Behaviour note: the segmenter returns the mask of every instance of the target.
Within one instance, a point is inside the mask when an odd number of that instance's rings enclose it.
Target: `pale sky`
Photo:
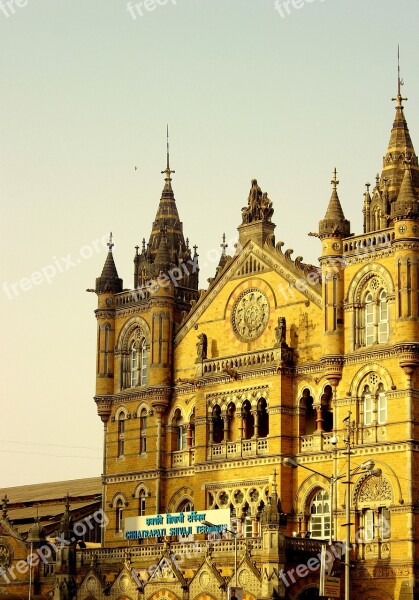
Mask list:
[[[96,296],[85,292],[100,274],[107,252],[98,240],[113,230],[115,263],[126,287],[132,286],[134,246],[148,237],[163,185],[166,122],[170,125],[173,186],[184,231],[200,253],[202,288],[216,267],[211,259],[224,231],[233,240],[253,177],[274,203],[276,238],[310,262],[321,254],[318,239],[307,237],[327,211],[333,167],[338,169],[340,199],[353,232],[361,233],[362,201],[365,181],[374,181],[388,143],[394,112],[391,99],[397,92],[397,46],[400,42],[407,119],[414,143],[419,147],[419,79],[417,74],[419,2],[413,0],[297,0],[293,2],[266,0],[133,0],[130,13],[124,0],[0,0],[0,199],[2,211],[0,245],[2,260],[0,299],[2,319],[1,370],[0,487],[101,475],[102,427],[94,402],[96,323],[94,315]]]

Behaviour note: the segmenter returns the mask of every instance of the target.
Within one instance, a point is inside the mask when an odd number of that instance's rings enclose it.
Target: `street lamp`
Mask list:
[[[352,483],[351,478],[358,473],[367,473],[373,476],[381,476],[381,469],[375,468],[375,464],[373,460],[368,460],[352,469],[350,464],[351,448],[350,435],[351,431],[349,422],[351,413],[349,412],[348,416],[343,420],[348,422],[347,429],[347,435],[345,439],[346,450],[345,454],[348,454],[347,467],[345,475],[333,476],[335,475],[328,476],[305,465],[298,462],[294,459],[290,457],[285,457],[281,463],[288,468],[294,468],[301,467],[324,478],[329,482],[330,490],[330,504],[331,508],[329,542],[333,543],[333,498],[335,483],[346,476],[347,481],[343,482],[348,485],[346,504],[346,523],[343,525],[346,526],[345,559],[345,600],[350,600],[350,525],[351,501],[350,486]]]
[[[234,573],[235,571],[234,580],[234,587],[237,588],[237,532],[231,530],[226,528],[227,529],[224,530],[233,535],[234,539]],[[215,525],[208,521],[204,520],[200,522],[202,523],[201,524],[207,527],[214,527]]]

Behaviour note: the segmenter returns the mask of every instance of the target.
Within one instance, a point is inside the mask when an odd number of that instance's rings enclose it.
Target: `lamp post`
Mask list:
[[[344,420],[347,424],[347,434],[345,439],[346,453],[348,456],[345,475],[333,476],[335,475],[328,476],[305,465],[298,462],[293,458],[289,457],[285,457],[281,463],[288,468],[294,468],[301,467],[324,478],[329,482],[330,489],[331,509],[329,542],[333,543],[333,491],[336,482],[346,476],[346,480],[344,483],[348,485],[346,504],[346,523],[343,525],[346,526],[345,557],[344,569],[345,575],[345,600],[350,600],[350,538],[351,531],[350,527],[351,501],[350,487],[354,475],[358,473],[367,473],[374,476],[381,476],[381,469],[375,468],[375,461],[369,460],[351,469],[351,463],[350,459],[351,453],[351,442],[350,438],[351,430],[350,418],[351,412]]]
[[[237,588],[237,559],[238,555],[237,550],[237,532],[235,532],[227,528],[224,530],[233,535],[234,539],[234,587]],[[216,525],[208,521],[204,520],[201,523],[201,524],[208,527],[212,527]]]

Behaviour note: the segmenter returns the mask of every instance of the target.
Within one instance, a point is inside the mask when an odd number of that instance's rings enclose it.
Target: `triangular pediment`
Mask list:
[[[151,574],[149,579],[147,583],[162,582],[180,583],[182,586],[186,585],[186,581],[181,571],[177,567],[172,557],[169,553],[165,552],[156,566],[154,570]]]
[[[214,592],[226,586],[226,582],[215,565],[214,565],[209,554],[207,555],[194,575],[189,584],[189,592],[191,597],[196,597],[201,593],[210,590]]]
[[[88,572],[79,586],[78,595],[79,600],[89,597],[95,597],[97,598],[101,596],[104,590],[105,586],[105,581],[100,578],[98,574],[94,568],[91,568]]]
[[[291,257],[293,250],[282,251],[283,242],[278,242],[275,246],[271,237],[269,237],[262,248],[250,240],[243,249],[233,257],[227,261],[224,267],[211,282],[209,288],[202,292],[197,302],[187,316],[175,338],[175,345],[178,345],[188,332],[192,329],[203,314],[220,293],[224,286],[234,279],[245,278],[261,275],[269,271],[275,271],[283,281],[284,286],[294,287],[302,296],[319,307],[322,307],[321,284],[321,273],[319,267],[303,263],[303,259],[299,255],[294,261]],[[255,269],[253,273],[246,272],[249,268]]]

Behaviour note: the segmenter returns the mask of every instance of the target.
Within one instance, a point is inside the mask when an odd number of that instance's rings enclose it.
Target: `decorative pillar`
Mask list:
[[[251,411],[252,416],[253,414],[254,422],[254,434],[253,436],[256,440],[258,437],[258,426],[259,428],[258,419],[258,412],[257,408]]]
[[[323,416],[322,409],[321,405],[317,405],[319,406],[314,407],[316,411],[316,422],[317,432],[325,430],[323,428]]]

